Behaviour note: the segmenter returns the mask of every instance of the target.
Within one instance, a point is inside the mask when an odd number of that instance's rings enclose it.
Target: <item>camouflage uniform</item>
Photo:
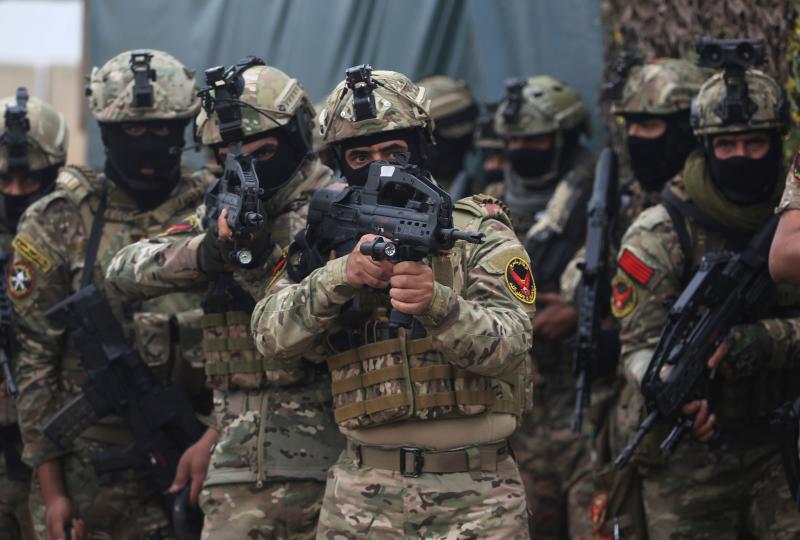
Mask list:
[[[227,325],[212,320],[217,314],[204,316],[205,371],[214,393],[215,426],[220,433],[199,502],[206,516],[202,538],[237,540],[241,538],[311,538],[315,533],[327,469],[334,463],[344,445],[330,413],[330,378],[325,370],[311,364],[279,365],[255,352],[249,332],[250,313],[226,312]],[[126,299],[152,298],[177,290],[206,289],[215,276],[204,273],[198,265],[198,248],[204,236],[205,205],[200,207],[190,225],[121,249],[110,266],[107,278],[109,288]],[[274,273],[284,263],[283,250],[306,222],[310,194],[330,183],[331,171],[315,158],[307,157],[299,170],[276,192],[263,202],[267,228],[275,246],[255,268],[236,268],[234,280],[253,298],[261,298]],[[275,68],[257,65],[243,71],[244,90],[240,99],[270,113],[270,118],[242,107],[244,137],[267,136],[293,121],[296,110],[307,109],[311,118],[313,110],[300,83]],[[218,146],[222,144],[217,115],[203,112],[198,119],[198,132],[204,144]],[[237,340],[245,343],[237,351],[231,345]]]
[[[6,394],[0,400],[0,534],[1,538],[32,540],[34,535],[28,504],[30,481],[30,470],[20,462],[22,447],[17,420],[16,404],[12,397]],[[25,138],[27,143],[26,156],[27,163],[25,173],[40,173],[50,170],[53,174],[57,174],[55,170],[65,163],[68,140],[68,130],[62,114],[36,98],[30,97],[26,105],[26,118],[29,124],[29,130]],[[8,196],[0,194],[3,210],[0,214],[0,247],[4,256],[9,257],[12,251],[12,241],[17,224],[15,219],[8,210],[12,200],[16,199],[26,205],[53,188],[53,182],[41,179],[40,188],[29,195]],[[0,144],[0,176],[4,176],[15,168],[9,164],[9,150],[6,144]],[[19,104],[19,97],[10,97],[0,101],[0,109],[4,110]],[[13,338],[9,337],[8,354],[13,365],[16,361],[17,346]],[[0,119],[0,133],[5,138],[8,130],[4,114]]]
[[[105,271],[117,250],[133,241],[154,235],[179,222],[201,202],[204,190],[202,178],[183,173],[170,198],[151,210],[141,211],[125,192],[99,174],[83,167],[65,167],[59,176],[55,191],[31,206],[23,217],[14,242],[14,256],[7,287],[19,318],[18,336],[21,348],[17,372],[20,392],[18,410],[25,446],[23,459],[35,469],[46,461],[59,460],[63,471],[65,493],[72,501],[74,516],[85,521],[91,539],[130,538],[150,538],[152,534],[170,535],[168,521],[149,483],[130,469],[97,476],[89,460],[95,453],[130,444],[131,433],[119,419],[107,418],[89,427],[68,450],[59,447],[45,437],[39,427],[77,393],[86,376],[75,347],[63,330],[53,327],[44,315],[48,309],[79,290],[87,241],[105,182],[108,190],[104,224],[94,265],[93,282],[103,291]],[[193,398],[203,398],[198,303],[198,295],[176,294],[150,302],[121,304],[110,298],[137,350],[159,379],[181,382]],[[105,122],[191,118],[200,106],[194,94],[194,75],[168,54],[149,50],[153,55],[152,68],[156,70],[154,107],[132,108],[133,75],[128,64],[131,53],[121,53],[100,69],[94,68],[90,82],[91,106],[98,120]],[[31,498],[31,507],[37,534],[45,538],[45,509],[38,480],[34,480]]]
[[[442,187],[451,192],[454,198],[460,198],[477,192],[477,181],[464,167],[466,158],[473,145],[473,135],[477,124],[478,110],[477,105],[465,81],[452,79],[443,75],[433,75],[419,80],[416,84],[426,89],[427,96],[430,101],[429,112],[434,121],[434,137],[436,144],[431,150],[425,165]]]
[[[611,538],[613,522],[618,524],[626,537],[643,538],[646,534],[641,498],[640,481],[632,466],[619,474],[610,462],[625,446],[632,434],[621,429],[622,420],[640,411],[644,405],[637,388],[626,385],[620,365],[616,380],[601,379],[592,382],[592,398],[589,417],[594,424],[592,448],[594,476],[585,480],[594,483],[594,494],[589,508],[575,509],[592,517],[594,538]],[[674,59],[662,59],[645,66],[634,68],[626,81],[621,98],[611,109],[623,118],[628,122],[684,113],[688,125],[691,99],[708,76],[706,71],[687,61]],[[615,226],[616,241],[611,245],[610,255],[615,261],[622,236],[643,210],[660,202],[660,192],[650,190],[659,187],[641,183],[635,179],[630,179],[621,186],[620,209]],[[561,280],[562,294],[576,302],[575,293],[580,277],[578,266],[584,259],[585,255],[583,249],[570,263]],[[680,173],[668,182],[668,186],[679,186],[682,181]]]
[[[588,111],[574,90],[561,82],[546,76],[528,78],[522,91],[518,118],[505,114],[511,107],[511,92],[498,106],[494,119],[494,128],[507,142],[509,137],[530,137],[551,134],[554,140],[554,159],[548,171],[536,178],[524,178],[511,167],[507,168],[504,183],[490,185],[486,192],[503,199],[510,208],[515,230],[531,256],[538,287],[542,291],[558,292],[560,276],[570,259],[581,246],[585,232],[585,206],[591,191],[593,164],[589,151],[578,142],[579,134],[588,129]],[[574,405],[574,384],[571,349],[560,342],[537,338],[533,353],[535,399],[532,412],[523,419],[522,427],[514,435],[512,443],[526,487],[528,506],[534,517],[535,526],[530,533],[536,538],[558,538],[589,533],[590,524],[584,513],[567,512],[567,507],[587,508],[592,492],[577,493],[572,488],[591,471],[584,437],[571,432],[569,425]],[[562,261],[551,266],[545,277],[542,272],[542,265],[555,260]]]
[[[387,295],[365,288],[357,291],[345,282],[347,257],[334,258],[296,283],[284,275],[257,306],[251,322],[258,349],[265,355],[290,366],[300,358],[327,363],[332,374],[335,418],[348,440],[348,449],[330,471],[316,538],[411,537],[453,538],[457,537],[522,538],[528,536],[524,493],[516,466],[508,456],[505,438],[514,429],[526,388],[523,365],[530,342],[530,320],[534,299],[533,282],[524,290],[504,284],[502,275],[513,266],[531,277],[526,254],[516,240],[501,207],[490,198],[460,200],[454,213],[456,227],[486,232],[483,245],[457,243],[452,251],[431,261],[436,281],[431,308],[415,319],[414,330],[392,329],[386,324]],[[335,144],[347,139],[397,130],[430,128],[430,120],[425,107],[425,92],[399,73],[378,70],[371,75],[380,83],[374,91],[378,117],[355,121],[351,93],[343,81],[330,96],[319,118],[325,140]],[[491,395],[474,391],[492,387]],[[409,465],[406,455],[419,456]],[[406,465],[412,476],[400,475]],[[351,317],[365,321],[353,325]]]
[[[721,382],[711,408],[727,440],[726,448],[714,450],[687,436],[667,462],[657,447],[672,426],[662,422],[645,438],[634,457],[643,480],[642,488],[650,539],[734,538],[745,532],[760,538],[797,538],[800,533],[800,522],[781,470],[780,457],[769,432],[766,417],[782,401],[795,394],[800,374],[797,368],[798,318],[781,318],[780,310],[798,306],[798,290],[789,287],[779,292],[767,318],[735,327],[725,340],[731,350],[722,361],[732,366],[734,377]],[[688,158],[683,173],[683,183],[671,188],[676,198],[722,225],[717,228],[680,214],[691,241],[687,252],[681,246],[675,223],[663,203],[644,211],[623,237],[617,273],[613,282],[613,312],[620,320],[625,376],[630,386],[638,387],[655,349],[670,307],[685,285],[685,264],[695,268],[704,253],[729,249],[740,249],[754,231],[769,218],[774,202],[758,202],[744,206],[731,203],[709,177],[708,158],[699,151]],[[770,129],[777,130],[785,126],[785,118],[780,113],[780,87],[761,72],[748,69],[747,78],[750,96],[758,107],[748,123],[726,125],[713,110],[726,90],[720,73],[711,78],[701,88],[693,108],[693,124],[698,135]],[[618,416],[619,428],[630,434],[642,418],[640,409],[632,407]],[[772,201],[778,198],[781,185],[776,182]],[[763,335],[762,341],[753,341],[752,334]]]

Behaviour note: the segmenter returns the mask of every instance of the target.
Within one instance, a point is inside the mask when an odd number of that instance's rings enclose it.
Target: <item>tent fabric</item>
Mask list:
[[[172,0],[165,2],[157,0],[97,0],[90,2],[90,65],[101,65],[120,51],[146,47],[168,51],[197,72],[198,84],[203,83],[203,70],[214,65],[230,64],[247,55],[256,55],[301,81],[314,102],[320,101],[343,78],[346,67],[368,62],[376,69],[394,69],[417,79],[436,72],[467,81],[478,100],[498,100],[503,94],[505,78],[549,73],[575,87],[590,108],[594,109],[603,69],[603,36],[600,1],[568,0]],[[96,123],[90,118],[89,164],[102,166],[103,152]],[[195,163],[202,161],[202,154],[186,155]],[[593,143],[600,141],[600,130],[595,130]]]

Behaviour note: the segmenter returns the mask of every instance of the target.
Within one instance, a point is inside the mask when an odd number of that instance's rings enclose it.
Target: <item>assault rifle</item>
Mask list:
[[[483,242],[483,233],[457,230],[453,225],[453,203],[448,193],[422,175],[417,167],[409,164],[402,155],[396,163],[376,160],[369,165],[368,177],[364,186],[351,186],[344,190],[322,189],[316,192],[310,202],[306,237],[312,244],[317,255],[332,250],[339,252],[349,251],[362,235],[369,233],[380,236],[373,241],[362,243],[360,251],[376,260],[407,261],[420,261],[426,256],[439,254],[452,248],[458,240],[478,244]],[[403,326],[410,326],[412,317],[392,309],[389,322]],[[315,266],[322,266],[320,259]]]
[[[800,434],[800,397],[795,400],[787,403],[775,410],[770,417],[770,426],[775,435],[780,449],[784,471],[795,506],[800,510],[800,456],[798,452],[798,438]]]
[[[616,155],[611,148],[605,148],[601,153],[595,169],[595,182],[587,210],[586,258],[580,267],[582,277],[577,290],[578,320],[573,370],[576,378],[576,401],[571,429],[576,433],[581,431],[584,405],[590,402],[592,377],[605,371],[602,367],[615,361],[619,350],[619,343],[616,331],[604,331],[601,327],[601,322],[609,313],[610,282],[609,255],[618,201],[618,164]]]
[[[620,468],[628,462],[637,446],[659,420],[674,421],[674,426],[661,445],[662,454],[669,456],[686,433],[692,429],[693,419],[682,414],[680,409],[690,401],[710,398],[717,371],[707,368],[708,360],[728,332],[736,324],[753,319],[768,304],[774,288],[767,266],[768,254],[777,224],[777,216],[773,216],[753,237],[741,253],[720,252],[707,254],[702,258],[698,269],[669,312],[668,319],[643,380],[642,390],[649,414],[639,426],[631,441],[615,460],[615,465]],[[718,431],[710,444],[717,447],[723,443],[721,435]]]
[[[190,518],[184,508],[174,509],[175,498],[167,492],[174,479],[181,452],[197,441],[205,431],[179,385],[162,386],[147,365],[127,342],[123,330],[106,299],[94,285],[89,285],[50,309],[45,316],[53,323],[68,330],[79,353],[81,364],[88,376],[81,393],[72,399],[41,427],[45,435],[64,450],[70,448],[73,440],[96,421],[114,415],[122,418],[132,433],[133,441],[126,447],[101,453],[92,457],[92,463],[97,475],[125,469],[140,470],[154,486],[166,513],[173,518],[173,525],[180,538],[199,538],[199,526],[186,524],[186,518],[203,520],[199,509],[192,509],[195,515]]]

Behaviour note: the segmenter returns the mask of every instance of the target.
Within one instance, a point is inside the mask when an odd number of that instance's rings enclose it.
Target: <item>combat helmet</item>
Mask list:
[[[691,106],[691,122],[695,135],[711,135],[719,133],[730,133],[766,129],[784,132],[789,125],[789,104],[784,90],[776,81],[760,70],[749,68],[744,74],[747,91],[746,95],[749,102],[748,113],[740,118],[726,114],[726,104],[727,92],[724,72],[718,73],[709,78],[701,87]]]
[[[0,171],[0,175],[15,169],[28,172],[34,172],[53,167],[59,167],[65,163],[68,140],[68,128],[63,115],[44,102],[35,97],[29,97],[26,88],[20,86],[15,96],[8,97],[0,101],[0,108],[4,113],[0,120]]]
[[[433,142],[433,120],[429,113],[429,102],[425,88],[419,87],[403,74],[392,71],[372,71],[371,66],[361,65],[346,70],[346,79],[339,83],[327,99],[324,107],[319,115],[318,124],[323,143],[336,147],[345,140],[394,131],[410,129],[419,133],[422,140],[421,150]]]
[[[506,96],[499,105],[495,117],[495,129],[502,137],[527,137],[568,131],[578,127],[587,134],[589,129],[589,112],[575,90],[566,84],[548,76],[536,76],[525,80],[513,79],[506,82]]]
[[[188,120],[196,115],[200,107],[200,101],[196,94],[194,71],[189,69],[168,53],[150,49],[122,52],[98,68],[93,68],[87,88],[90,108],[98,122],[105,123],[181,120]]]
[[[665,58],[642,66],[636,66],[631,69],[623,89],[621,98],[612,105],[612,112],[621,115],[636,114],[667,115],[690,109],[692,100],[705,80],[710,76],[710,72],[691,62],[680,59]]]
[[[430,101],[429,112],[435,123],[435,136],[452,139],[461,138],[473,134],[478,116],[478,107],[470,92],[466,82],[441,75],[433,75],[417,81],[416,85],[425,88],[427,97]]]

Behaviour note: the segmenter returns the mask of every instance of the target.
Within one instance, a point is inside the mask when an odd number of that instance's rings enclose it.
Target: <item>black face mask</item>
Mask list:
[[[770,200],[774,193],[777,182],[782,148],[779,136],[772,136],[769,151],[764,157],[757,159],[752,159],[740,156],[719,160],[713,156],[713,150],[707,152],[710,176],[712,181],[725,197],[735,204],[746,205],[762,203]]]
[[[504,177],[504,171],[501,169],[484,169],[483,173],[484,177],[484,184],[486,185],[503,181]]]
[[[278,140],[277,150],[273,156],[267,159],[258,160],[258,150],[253,154],[256,159],[254,163],[255,172],[264,191],[261,199],[267,199],[290,181],[306,157],[306,153],[293,146],[282,128],[275,128],[242,141],[245,143],[271,136],[275,136]],[[223,168],[225,164],[225,158],[218,155],[218,161]]]
[[[140,136],[129,136],[122,128],[121,124],[101,124],[102,137],[106,150],[106,158],[105,173],[112,181],[134,200],[140,209],[147,210],[155,207],[164,202],[180,180],[180,168],[186,120],[165,122],[169,132],[163,136],[156,135],[148,131]],[[152,169],[155,173],[148,175],[142,174],[142,169]]]
[[[28,177],[39,181],[39,188],[31,193],[20,195],[16,195],[0,194],[0,222],[10,231],[15,232],[19,221],[26,208],[39,199],[52,191],[61,165],[55,165],[36,172],[27,174]]]
[[[350,186],[365,186],[369,171],[369,163],[356,169],[351,168],[347,163],[344,157],[348,149],[373,145],[391,140],[404,140],[408,146],[409,164],[421,166],[419,138],[412,128],[398,131],[381,132],[377,134],[345,140],[337,152],[337,156],[342,174]]]
[[[551,148],[547,150],[542,150],[527,148],[520,148],[522,149],[508,150],[507,154],[508,160],[513,171],[520,176],[524,178],[535,178],[543,175],[549,172],[552,166],[555,151]]]
[[[427,167],[435,179],[439,180],[448,181],[454,179],[462,169],[464,159],[472,144],[472,133],[465,136],[454,139],[435,136],[436,143],[430,150],[428,159],[426,162]]]
[[[682,112],[671,115],[657,116],[666,122],[666,129],[660,137],[654,138],[646,138],[634,136],[627,136],[627,144],[631,160],[631,167],[636,179],[645,191],[652,192],[659,192],[665,183],[680,172],[688,156],[697,146],[696,138],[692,134],[689,122],[688,113]],[[628,122],[655,118],[653,114],[625,118]]]

